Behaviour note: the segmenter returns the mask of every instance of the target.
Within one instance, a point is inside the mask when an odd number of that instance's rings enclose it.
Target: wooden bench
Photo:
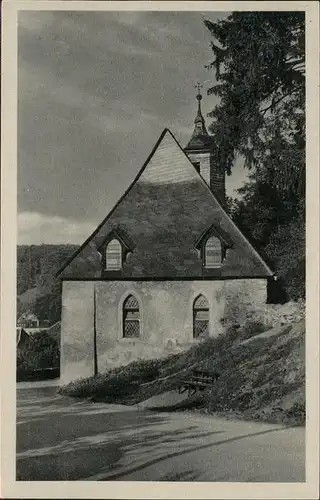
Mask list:
[[[184,381],[181,385],[179,389],[179,393],[184,393],[182,392],[188,391],[188,397],[189,397],[199,391],[202,391],[209,387],[218,379],[220,375],[216,372],[205,370],[197,370],[192,370],[191,378],[190,380]]]

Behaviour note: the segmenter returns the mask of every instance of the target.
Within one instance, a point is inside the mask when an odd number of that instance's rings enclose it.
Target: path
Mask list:
[[[17,432],[17,480],[87,480],[190,481],[248,481],[271,482],[304,481],[304,428],[286,428],[280,425],[229,421],[219,418],[181,414],[156,413],[131,407],[90,403],[56,396],[56,387],[33,384],[18,385],[17,400],[18,411]]]

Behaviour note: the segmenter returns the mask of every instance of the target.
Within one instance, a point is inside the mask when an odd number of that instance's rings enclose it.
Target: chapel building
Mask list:
[[[183,149],[168,128],[163,131],[146,161],[131,184],[107,216],[59,272],[62,284],[61,351],[61,379],[63,383],[102,372],[108,368],[123,365],[140,358],[156,358],[185,349],[209,336],[214,337],[224,332],[228,324],[242,323],[254,313],[255,319],[263,319],[267,297],[267,281],[273,274],[270,268],[241,232],[225,211],[225,172],[214,164],[212,152],[213,140],[207,131],[201,108],[201,93],[197,93],[198,108],[192,136],[187,146]]]

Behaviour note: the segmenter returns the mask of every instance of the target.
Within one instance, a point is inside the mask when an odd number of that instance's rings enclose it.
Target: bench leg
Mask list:
[[[190,397],[194,395],[196,391],[196,389],[191,387],[190,386],[188,393],[188,397]]]
[[[193,396],[196,392],[196,388],[190,388],[189,395],[189,397]]]

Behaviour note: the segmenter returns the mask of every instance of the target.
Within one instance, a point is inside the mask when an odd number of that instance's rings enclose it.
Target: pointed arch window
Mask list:
[[[113,239],[107,244],[106,249],[106,270],[110,270],[112,271],[116,270],[120,270],[122,266],[122,248],[120,243],[117,239]]]
[[[134,295],[130,294],[125,300],[123,304],[123,338],[140,338],[140,309],[138,301]]]
[[[193,304],[193,338],[205,338],[209,336],[209,305],[207,300],[205,296],[201,294],[195,300]]]
[[[215,236],[210,236],[207,240],[205,244],[204,251],[204,263],[206,268],[216,268],[221,266],[222,262],[222,251],[221,242],[219,238]]]

